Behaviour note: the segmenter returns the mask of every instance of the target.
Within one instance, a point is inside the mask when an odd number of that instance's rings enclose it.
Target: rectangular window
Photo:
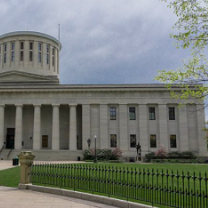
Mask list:
[[[28,49],[33,50],[33,42],[30,42],[30,48]]]
[[[24,59],[24,52],[22,51],[20,51],[20,61],[23,61]]]
[[[38,45],[38,62],[42,62],[42,44],[40,42]]]
[[[33,42],[30,42],[29,45],[29,61],[32,62],[33,60]]]
[[[176,135],[170,135],[170,147],[173,148],[177,148]]]
[[[153,134],[151,135],[150,136],[150,148],[156,148],[157,147],[156,136],[157,135]]]
[[[11,61],[14,62],[15,60],[15,43],[12,43],[11,46]]]
[[[55,48],[53,48],[52,51],[52,66],[56,65],[55,64]]]
[[[4,63],[6,63],[7,59],[7,44],[5,42],[4,47]]]
[[[116,120],[116,107],[110,107],[110,120]]]
[[[129,107],[129,119],[132,120],[136,120],[136,111],[135,107]]]
[[[175,108],[173,107],[169,107],[169,120],[175,120]]]
[[[24,42],[20,42],[20,61],[23,61],[24,59]]]
[[[155,112],[155,107],[149,107],[149,120],[155,120],[156,119]]]
[[[117,135],[115,134],[111,134],[110,137],[110,147],[117,147]]]
[[[131,134],[130,137],[130,146],[131,148],[135,148],[136,146],[136,135],[135,134]]]
[[[20,42],[20,49],[23,50],[24,48],[24,42]]]
[[[49,64],[49,45],[46,45],[46,64]]]

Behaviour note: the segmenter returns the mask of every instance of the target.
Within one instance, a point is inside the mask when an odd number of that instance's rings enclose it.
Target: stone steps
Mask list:
[[[34,156],[35,154],[35,161],[77,161],[79,156],[81,160],[83,158],[83,154],[82,150],[75,151],[63,150],[56,151],[48,150],[21,150],[24,151],[31,151]],[[19,155],[21,151],[19,150],[12,150],[12,152],[10,154],[8,159],[10,160],[14,158]],[[7,156],[10,150],[9,149],[5,149],[2,151],[3,159],[6,160],[7,160]]]

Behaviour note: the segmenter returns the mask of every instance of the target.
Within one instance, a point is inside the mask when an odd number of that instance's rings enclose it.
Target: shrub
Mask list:
[[[160,146],[159,151],[158,149],[155,153],[155,155],[161,158],[163,158],[167,156],[167,150],[164,148],[166,147]]]
[[[145,155],[145,162],[150,162],[152,158],[153,159],[155,157],[155,153],[153,152],[151,152]]]
[[[115,148],[113,151],[110,149],[96,149],[97,160],[102,161],[113,160],[117,160],[122,156],[122,152],[119,148]],[[95,149],[90,149],[92,150],[85,150],[83,154],[84,158],[84,160],[94,160],[95,156]]]

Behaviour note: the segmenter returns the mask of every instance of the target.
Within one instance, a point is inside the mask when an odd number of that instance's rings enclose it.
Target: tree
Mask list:
[[[207,84],[208,80],[208,60],[206,57],[207,53],[208,37],[208,0],[160,0],[166,2],[169,8],[173,9],[174,13],[177,15],[178,19],[174,26],[174,28],[178,30],[178,34],[171,34],[172,38],[176,39],[176,44],[177,48],[181,47],[185,49],[189,49],[191,51],[191,55],[188,61],[183,61],[183,65],[179,68],[175,70],[164,70],[158,71],[158,75],[154,79],[159,81],[167,83],[166,87],[170,88],[174,86],[173,84],[177,84],[181,87],[182,91],[175,92],[171,91],[171,96],[176,99],[189,100],[189,103],[195,103],[204,100],[208,95],[208,88]]]

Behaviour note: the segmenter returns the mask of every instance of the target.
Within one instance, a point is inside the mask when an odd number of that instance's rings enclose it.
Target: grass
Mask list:
[[[20,166],[16,167],[0,171],[0,186],[14,187],[18,187],[18,186],[20,179],[20,167],[18,167]]]

